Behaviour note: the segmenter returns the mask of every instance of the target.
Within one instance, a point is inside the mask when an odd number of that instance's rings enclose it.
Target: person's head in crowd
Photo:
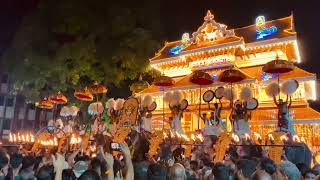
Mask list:
[[[293,163],[296,164],[304,163],[309,169],[312,161],[312,153],[309,148],[305,143],[303,143],[298,146],[294,147],[290,147],[290,146],[285,148],[285,154],[288,160]]]
[[[76,177],[73,172],[72,169],[65,169],[64,171],[63,169],[62,176],[62,180],[76,180]]]
[[[190,161],[190,167],[193,171],[197,171],[199,168],[199,163],[196,161]]]
[[[20,170],[19,174],[20,180],[33,180],[34,178],[34,171],[27,168],[25,169]]]
[[[249,180],[253,173],[255,172],[257,164],[255,161],[246,159],[242,159],[238,161],[236,165],[237,166],[237,170],[236,177],[239,179],[247,179]]]
[[[28,169],[33,170],[34,168],[35,160],[34,156],[27,155],[29,156],[24,156],[23,158],[22,165],[22,169]]]
[[[10,158],[8,154],[2,149],[0,149],[0,178],[2,175],[2,177],[7,175],[8,174],[9,164]]]
[[[15,153],[11,156],[10,163],[11,167],[14,169],[16,169],[22,166],[23,156],[20,154]]]
[[[301,176],[304,176],[309,170],[309,168],[305,165],[307,164],[301,163],[297,163],[296,166],[299,170],[301,174]]]
[[[54,178],[54,170],[53,166],[48,166],[48,165],[46,166],[42,166],[39,170],[36,176],[37,178],[37,180],[53,180]]]
[[[273,160],[272,160],[268,158],[264,158],[260,159],[258,166],[257,170],[258,169],[259,169],[263,170],[271,175],[273,175],[276,170],[276,166]]]
[[[101,179],[99,175],[96,171],[92,170],[87,170],[77,179],[82,180],[99,180]]]
[[[282,171],[289,180],[300,180],[301,174],[299,170],[296,166],[296,165],[292,163],[289,161],[285,161],[281,162],[279,166]]]
[[[147,175],[148,167],[149,164],[147,164],[143,162],[134,162],[134,175],[135,179],[147,179]]]
[[[44,164],[42,163],[43,157],[42,156],[37,156],[36,158],[35,156],[34,170],[36,171]]]
[[[186,176],[185,168],[183,167],[184,166],[178,163],[174,164],[171,168],[170,166],[169,173],[169,179],[172,180],[184,180]]]
[[[305,172],[303,176],[304,180],[313,180],[316,176],[316,172],[315,172],[311,169],[308,168],[306,172]]]
[[[162,165],[155,163],[151,164],[150,164],[147,171],[147,180],[166,180],[166,171],[165,169]]]
[[[230,180],[228,179],[232,178],[232,172],[231,168],[221,163],[216,163],[218,164],[215,164],[212,170],[212,173],[215,179],[222,180]]]
[[[250,147],[248,146],[236,146],[236,152],[238,157],[240,158],[244,158],[250,156]]]
[[[88,164],[84,161],[79,161],[75,163],[74,166],[73,171],[76,177],[79,178],[84,172],[88,170]]]
[[[320,175],[320,165],[318,164],[316,165],[311,169],[315,172],[313,173],[316,173],[316,175]]]
[[[94,158],[93,160],[92,158],[90,165],[92,170],[96,171],[99,175],[100,177],[101,175],[102,163],[101,162],[98,158]]]
[[[259,170],[255,171],[252,175],[251,180],[272,180],[272,176],[264,170]]]

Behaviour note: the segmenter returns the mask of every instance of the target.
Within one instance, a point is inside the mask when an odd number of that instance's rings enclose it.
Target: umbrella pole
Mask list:
[[[231,88],[231,104],[230,102],[231,108],[231,116],[229,117],[232,117],[233,113],[233,87],[231,82],[230,86],[231,84],[230,90]],[[231,123],[231,127],[233,133],[234,131],[234,123],[235,119],[234,119],[230,121]]]
[[[201,86],[200,84],[200,88],[199,99],[199,111],[198,124],[198,131],[200,128],[200,124],[201,110]]]
[[[280,73],[278,73],[278,84],[280,90]],[[279,101],[281,98],[281,93],[279,89]]]
[[[164,98],[165,94],[164,89],[163,90],[163,108],[162,106],[163,110],[163,129],[164,131],[165,123],[165,112],[164,107],[165,109],[164,105],[165,97]]]

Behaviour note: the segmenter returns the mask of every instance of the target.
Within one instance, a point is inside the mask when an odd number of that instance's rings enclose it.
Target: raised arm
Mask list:
[[[124,174],[125,180],[134,180],[134,171],[132,162],[131,157],[130,150],[127,144],[124,142],[125,143],[121,143],[121,150],[122,150],[125,162]]]
[[[292,103],[292,97],[290,96],[289,100],[288,109],[291,107]]]
[[[273,96],[274,103],[275,103],[277,107],[279,104],[277,101],[275,96]]]

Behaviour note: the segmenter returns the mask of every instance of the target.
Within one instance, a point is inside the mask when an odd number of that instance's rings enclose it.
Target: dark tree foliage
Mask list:
[[[137,1],[127,0],[108,1],[104,0],[66,0],[62,1],[50,0],[41,0],[34,11],[25,17],[19,29],[16,33],[11,45],[4,53],[2,57],[2,68],[8,70],[11,75],[14,93],[21,93],[26,96],[28,100],[34,101],[55,91],[61,91],[71,96],[75,89],[82,88],[96,81],[112,87],[123,87],[128,88],[128,83],[137,78],[140,73],[151,71],[148,65],[148,60],[159,47],[159,42],[161,34],[161,26],[159,14],[159,0],[141,0]]]

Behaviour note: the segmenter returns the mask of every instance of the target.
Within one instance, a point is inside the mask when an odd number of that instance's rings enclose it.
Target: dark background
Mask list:
[[[264,1],[252,0],[190,0],[161,0],[161,23],[164,30],[162,39],[165,41],[171,41],[179,39],[184,31],[191,33],[197,29],[202,23],[207,10],[211,10],[215,17],[216,21],[228,25],[229,28],[235,28],[249,25],[254,23],[255,17],[259,15],[263,15],[269,20],[289,16],[293,11],[295,20],[295,27],[298,34],[299,44],[302,62],[299,66],[310,72],[318,74],[320,71],[318,58],[320,55],[319,43],[320,39],[319,31],[320,27],[320,11],[316,1],[306,0],[266,0]],[[24,16],[35,10],[37,0],[0,0],[0,55],[9,45]],[[108,5],[109,0],[106,0],[106,5]]]

